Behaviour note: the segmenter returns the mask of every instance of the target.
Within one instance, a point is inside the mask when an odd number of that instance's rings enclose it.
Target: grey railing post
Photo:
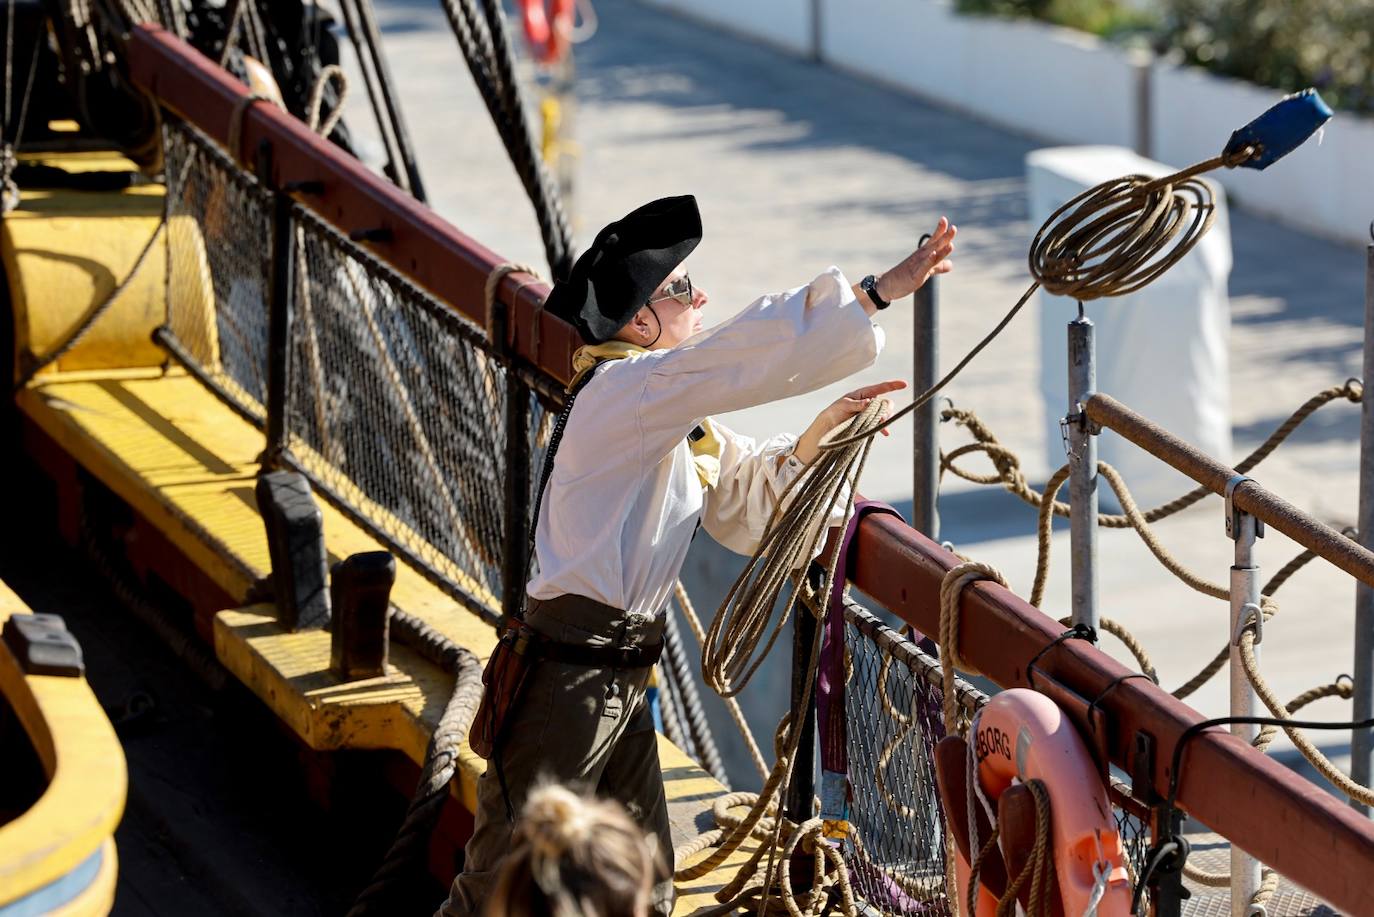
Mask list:
[[[260,187],[270,196],[272,219],[271,259],[268,270],[268,359],[266,383],[266,445],[262,465],[269,469],[280,467],[286,444],[286,419],[290,362],[290,330],[294,274],[292,206],[290,198],[276,187],[273,175],[273,156],[271,144],[264,139],[257,150],[256,172]]]
[[[1074,624],[1087,624],[1096,629],[1099,624],[1097,566],[1098,493],[1097,450],[1096,437],[1083,407],[1096,389],[1095,340],[1093,323],[1084,315],[1080,304],[1079,316],[1068,324],[1068,414],[1064,423],[1064,439],[1070,467],[1072,620]]]
[[[1363,369],[1363,379],[1366,387],[1361,406],[1360,475],[1358,525],[1358,540],[1365,548],[1374,548],[1374,397],[1370,396],[1367,386],[1374,380],[1374,244],[1369,244],[1366,251],[1366,276]],[[1353,674],[1353,713],[1355,721],[1374,717],[1374,589],[1362,582],[1356,582],[1356,595]],[[1374,776],[1374,730],[1360,729],[1353,732],[1351,778],[1366,787]],[[1370,811],[1369,806],[1352,801],[1351,805],[1367,815]]]
[[[939,540],[938,492],[939,485],[938,399],[933,399],[913,413],[913,499],[912,524],[915,529],[935,541]],[[916,393],[926,391],[936,383],[938,367],[938,298],[937,277],[931,276],[913,296],[913,347],[914,359],[913,388]],[[920,241],[921,245],[931,237],[926,234]]]
[[[1227,535],[1234,540],[1234,563],[1230,570],[1229,690],[1231,716],[1254,717],[1259,713],[1256,692],[1246,673],[1241,660],[1241,634],[1252,622],[1256,633],[1254,650],[1257,658],[1263,631],[1259,571],[1253,552],[1256,539],[1263,536],[1263,524],[1253,516],[1235,508],[1232,499],[1234,489],[1250,479],[1242,475],[1236,475],[1225,487],[1225,522]],[[1252,912],[1251,902],[1261,883],[1261,870],[1259,861],[1232,844],[1230,852],[1231,884],[1231,912],[1234,917],[1249,917]],[[1259,727],[1251,724],[1232,724],[1231,733],[1249,745],[1257,737]]]
[[[503,613],[507,616],[518,613],[522,604],[530,562],[529,547],[530,534],[537,521],[529,519],[531,487],[530,434],[530,390],[521,378],[512,360],[507,359],[504,366],[506,379],[504,420],[506,444],[505,459],[502,591]],[[493,331],[492,345],[498,354],[509,354],[509,308],[498,299],[491,304],[496,313],[491,323]]]

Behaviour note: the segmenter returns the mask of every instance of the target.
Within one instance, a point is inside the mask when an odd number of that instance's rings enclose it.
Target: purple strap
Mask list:
[[[851,546],[861,520],[873,512],[887,513],[902,518],[894,508],[882,502],[865,500],[857,503],[843,535],[834,578],[823,624],[825,628],[817,685],[817,719],[820,735],[822,770],[838,774],[847,774],[847,728],[844,695],[844,629],[843,594],[851,567]]]

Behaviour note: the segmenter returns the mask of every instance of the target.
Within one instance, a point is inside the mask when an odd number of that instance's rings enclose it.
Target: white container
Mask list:
[[[1185,258],[1148,286],[1130,295],[1086,302],[1086,313],[1096,326],[1097,390],[1113,397],[1213,457],[1229,463],[1231,455],[1228,342],[1229,310],[1227,287],[1232,257],[1224,193],[1215,184],[1217,215],[1213,227]],[[1120,147],[1063,147],[1033,151],[1026,160],[1030,220],[1037,227],[1069,199],[1104,181],[1131,174],[1164,175],[1173,170]],[[1066,463],[1058,421],[1067,414],[1067,324],[1078,314],[1075,301],[1038,293],[1041,352],[1040,388],[1045,401],[1048,467],[1057,468]],[[1098,442],[1099,458],[1118,468],[1142,510],[1177,497],[1194,486],[1193,482],[1114,433],[1105,430]],[[1100,495],[1104,507],[1115,507],[1115,499],[1104,482]]]

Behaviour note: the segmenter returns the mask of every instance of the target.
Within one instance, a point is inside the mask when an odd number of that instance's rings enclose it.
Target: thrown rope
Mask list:
[[[1134,293],[1164,273],[1188,253],[1215,222],[1215,204],[1211,188],[1197,177],[1220,167],[1236,168],[1258,153],[1255,147],[1244,147],[1233,154],[1214,157],[1156,180],[1142,175],[1126,176],[1099,184],[1062,205],[1042,224],[1029,249],[1028,266],[1034,281],[1000,321],[941,379],[874,429],[834,439],[822,445],[822,450],[843,448],[861,437],[870,437],[931,400],[1005,329],[1038,289],[1084,301]]]

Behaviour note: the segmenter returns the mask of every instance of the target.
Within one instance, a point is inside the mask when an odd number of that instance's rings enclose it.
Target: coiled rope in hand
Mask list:
[[[840,505],[847,520],[872,440],[864,432],[876,429],[889,405],[885,400],[875,399],[843,428],[853,443],[849,448],[823,451],[782,493],[757,548],[715,615],[703,643],[703,680],[723,697],[733,697],[745,687],[779,636],[799,598],[800,586],[791,592],[775,624],[770,625],[785,585],[819,550],[834,509]],[[816,825],[794,826],[779,815],[773,815],[770,836],[719,895],[727,900],[761,889],[760,913],[766,910],[774,890],[779,853],[785,861],[804,836],[809,837],[816,856],[831,865],[846,915],[856,913],[843,859],[830,855]],[[779,731],[775,766],[749,814],[721,839],[720,846],[702,862],[677,874],[680,879],[714,868],[757,831],[762,820],[775,810],[784,788],[789,785],[803,730],[781,725]],[[809,697],[816,683],[824,628],[817,627],[810,651],[811,661],[801,696]],[[821,597],[829,595],[842,545],[837,539],[826,563]],[[786,881],[779,892],[790,914],[802,913]],[[825,906],[823,897],[810,895],[804,905],[808,912]],[[767,852],[761,885],[751,882]]]
[[[1216,216],[1213,192],[1198,176],[1221,167],[1236,168],[1258,154],[1255,147],[1247,146],[1230,155],[1220,155],[1158,179],[1136,174],[1101,183],[1067,202],[1046,220],[1032,241],[1027,264],[1034,281],[997,325],[940,380],[874,429],[831,440],[821,450],[844,448],[860,437],[870,437],[931,400],[1010,324],[1013,319],[1041,286],[1052,294],[1070,296],[1081,302],[1135,292],[1157,278],[1184,257],[1213,225]]]

